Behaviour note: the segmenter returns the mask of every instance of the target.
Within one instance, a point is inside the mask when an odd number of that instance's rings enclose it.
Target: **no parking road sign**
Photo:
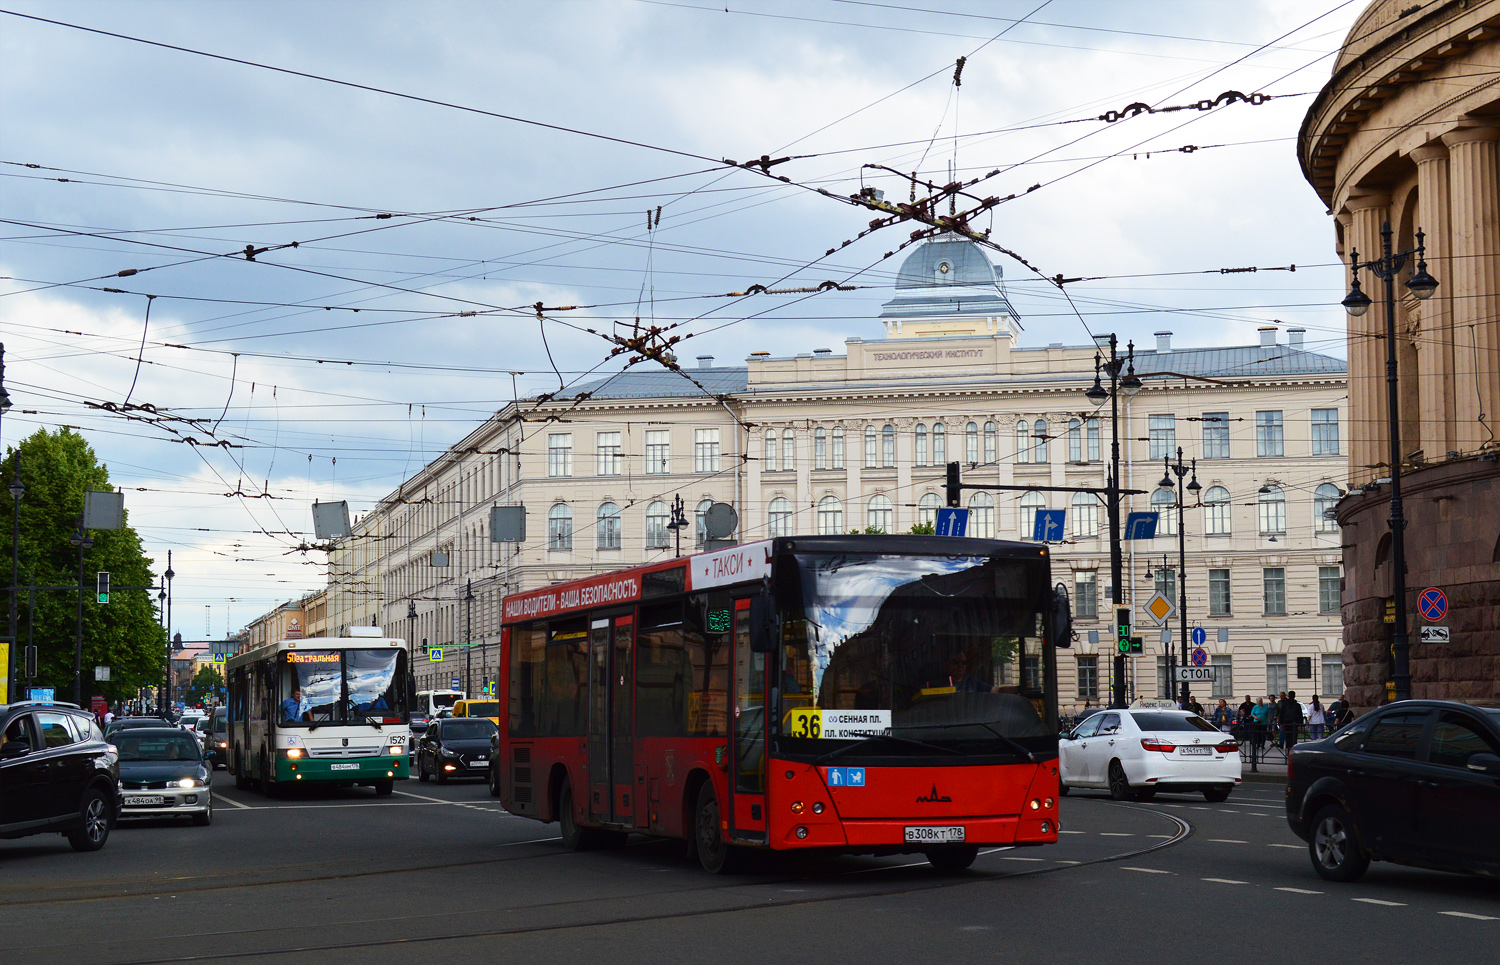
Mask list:
[[[1448,603],[1445,592],[1441,588],[1430,587],[1423,590],[1418,598],[1417,605],[1422,616],[1428,621],[1435,622],[1444,618],[1448,610]]]

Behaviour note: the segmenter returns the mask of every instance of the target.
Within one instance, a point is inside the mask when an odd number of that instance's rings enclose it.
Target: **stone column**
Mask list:
[[[1471,451],[1500,435],[1493,430],[1500,419],[1500,369],[1496,353],[1500,351],[1500,321],[1496,321],[1500,303],[1500,199],[1497,195],[1497,145],[1500,129],[1489,126],[1471,126],[1452,131],[1442,137],[1450,152],[1449,172],[1451,219],[1452,326],[1455,338],[1455,432],[1460,450]]]
[[[1430,461],[1440,460],[1448,450],[1456,448],[1454,433],[1456,419],[1455,362],[1451,296],[1453,269],[1451,257],[1448,151],[1441,143],[1431,143],[1410,152],[1418,170],[1418,228],[1424,230],[1429,271],[1440,282],[1438,291],[1422,306],[1418,346],[1419,418],[1420,439],[1417,443]]]
[[[912,480],[914,461],[914,419],[905,418],[896,420],[896,456],[897,478],[894,490],[890,495],[894,504],[892,533],[907,533],[916,521],[915,503],[919,495],[914,491]]]
[[[1367,468],[1389,462],[1388,416],[1385,391],[1386,323],[1384,282],[1366,270],[1359,273],[1359,282],[1372,303],[1364,316],[1349,318],[1349,404],[1351,480],[1360,482],[1387,475],[1389,470],[1378,471]],[[1362,263],[1378,258],[1382,252],[1380,232],[1382,225],[1389,217],[1389,194],[1369,193],[1349,198],[1346,206],[1351,217],[1347,241]]]

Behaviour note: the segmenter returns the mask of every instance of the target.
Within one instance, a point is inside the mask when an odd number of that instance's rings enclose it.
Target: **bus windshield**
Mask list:
[[[299,649],[282,653],[280,660],[281,692],[284,696],[278,714],[278,725],[317,725],[366,722],[399,723],[405,720],[403,651],[366,649],[328,650]]]
[[[1012,755],[1055,751],[1055,738],[1046,727],[1044,611],[1047,592],[1045,563],[974,556],[914,556],[874,554],[802,554],[795,557],[796,576],[778,577],[782,599],[782,653],[780,709],[773,727],[791,753],[822,753],[842,746],[832,741],[863,740],[877,735],[896,738],[871,751],[883,755],[909,753],[922,746],[964,753]]]

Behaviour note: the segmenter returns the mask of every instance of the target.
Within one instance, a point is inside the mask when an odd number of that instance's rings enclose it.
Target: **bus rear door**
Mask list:
[[[589,635],[589,698],[588,751],[589,811],[592,821],[630,826],[634,824],[632,784],[633,766],[634,618],[627,616],[613,619],[603,618],[591,620]]]
[[[734,678],[732,702],[733,750],[730,782],[733,800],[731,833],[736,836],[764,842],[766,831],[766,741],[769,713],[766,703],[766,654],[751,652],[750,617],[750,599],[735,600],[734,649],[733,656]]]

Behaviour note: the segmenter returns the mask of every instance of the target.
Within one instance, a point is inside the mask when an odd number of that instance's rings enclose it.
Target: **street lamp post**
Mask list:
[[[1185,492],[1190,491],[1196,495],[1202,488],[1196,479],[1196,459],[1189,466],[1182,464],[1183,450],[1179,445],[1177,449],[1177,461],[1174,465],[1164,455],[1164,476],[1160,483],[1161,487],[1175,489],[1176,500],[1179,559],[1178,571],[1179,589],[1177,603],[1179,622],[1181,662],[1178,666],[1188,667],[1188,623],[1186,601],[1185,530]],[[1181,701],[1183,708],[1187,708],[1190,698],[1189,682],[1183,679],[1181,689]],[[1184,487],[1182,478],[1191,471],[1191,481]]]
[[[1410,648],[1407,624],[1404,530],[1405,526],[1401,487],[1401,459],[1395,312],[1394,280],[1414,253],[1417,257],[1417,270],[1406,283],[1408,289],[1417,299],[1426,300],[1436,289],[1439,283],[1426,271],[1424,231],[1416,231],[1416,248],[1393,253],[1391,227],[1388,220],[1381,225],[1382,257],[1361,263],[1356,250],[1351,250],[1351,289],[1341,303],[1352,317],[1363,316],[1373,301],[1360,290],[1358,270],[1366,269],[1384,282],[1387,402],[1391,491],[1389,525],[1391,536],[1392,589],[1395,621],[1391,628],[1392,680],[1395,701],[1411,698]]]
[[[464,599],[465,607],[465,647],[466,657],[465,686],[464,691],[469,697],[473,697],[472,682],[472,648],[471,644],[472,630],[472,605],[475,598],[472,591],[472,579],[466,582],[466,591]]]
[[[676,556],[681,557],[681,530],[687,526],[684,502],[680,494],[674,496],[669,522],[665,525],[674,531],[676,539]]]
[[[83,524],[83,516],[80,514],[75,535],[70,538],[70,543],[78,549],[78,587],[73,702],[82,707],[82,666],[84,598],[83,568],[84,553],[93,547],[94,541],[88,536]]]
[[[8,635],[10,639],[10,666],[18,669],[24,666],[24,659],[18,657],[20,650],[18,643],[18,605],[19,583],[18,571],[19,553],[19,505],[26,492],[21,476],[20,451],[18,447],[14,460],[14,477],[8,488],[13,501],[12,581],[8,612]],[[20,673],[11,671],[8,678],[11,682],[11,689],[15,690],[15,683],[20,677]],[[16,699],[12,694],[9,699]]]
[[[170,641],[168,627],[166,619],[166,601],[167,595],[164,581],[158,594],[159,612],[161,616],[164,633],[167,637],[167,656],[168,666],[167,675],[170,676]],[[159,710],[165,706],[167,678],[163,678],[164,686],[158,689],[157,706]]]
[[[1112,333],[1108,336],[1109,358],[1096,351],[1094,384],[1084,394],[1096,406],[1107,400],[1111,403],[1112,444],[1110,469],[1106,483],[1106,495],[1110,537],[1111,575],[1114,606],[1122,605],[1124,579],[1120,524],[1120,494],[1119,395],[1123,392],[1128,399],[1141,390],[1142,383],[1135,374],[1133,362],[1133,342],[1128,343],[1126,356],[1119,355],[1116,335]],[[1126,707],[1125,672],[1125,656],[1117,646],[1114,658],[1114,681],[1112,707]],[[1107,374],[1110,380],[1110,389],[1104,389],[1101,382],[1101,374]],[[1128,365],[1128,373],[1122,380],[1121,373]]]
[[[166,633],[166,665],[164,698],[159,707],[159,711],[165,715],[170,713],[169,706],[171,700],[172,680],[172,672],[171,657],[172,653],[171,614],[171,584],[175,574],[171,565],[172,550],[168,550],[167,568],[163,575],[165,586],[165,609],[164,613]]]

